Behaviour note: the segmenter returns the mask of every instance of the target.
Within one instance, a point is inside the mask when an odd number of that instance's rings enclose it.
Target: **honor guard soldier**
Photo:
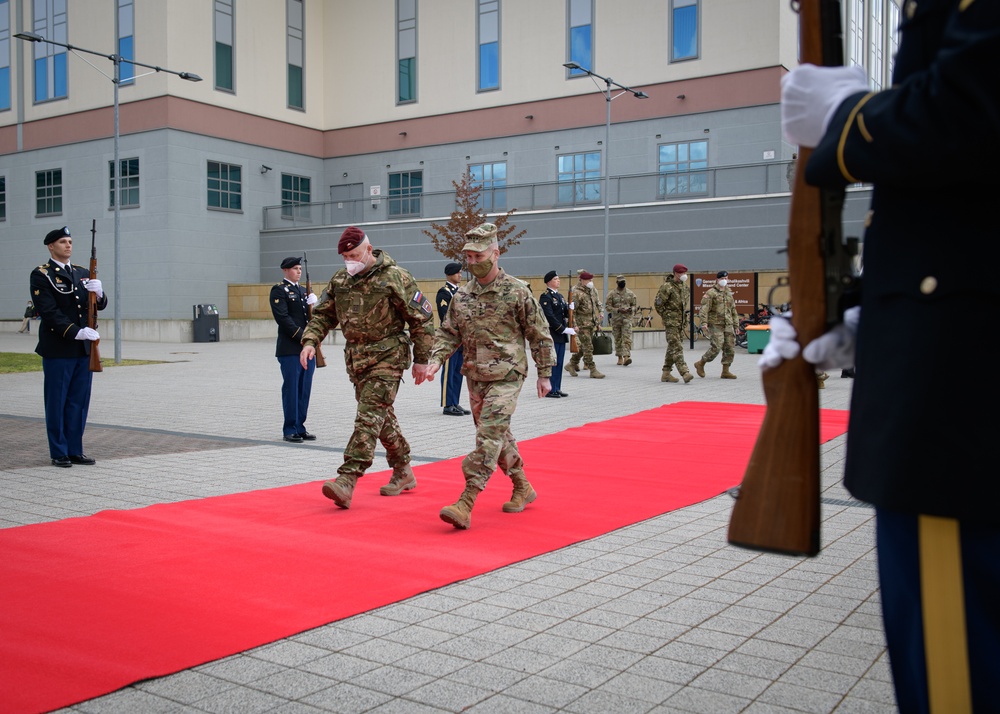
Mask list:
[[[561,390],[562,378],[566,347],[569,341],[569,337],[576,334],[575,329],[569,326],[569,304],[559,291],[560,283],[560,278],[554,269],[544,275],[546,289],[539,298],[539,302],[549,326],[550,332],[553,340],[556,357],[556,364],[552,372],[550,379],[552,389],[545,397],[550,398],[562,398],[570,396]]]
[[[302,274],[301,257],[287,257],[280,264],[285,279],[271,287],[269,302],[273,317],[278,326],[278,330],[275,354],[279,363],[283,381],[281,394],[284,419],[282,428],[284,440],[293,443],[301,443],[305,440],[313,441],[317,438],[305,429],[313,378],[316,366],[315,360],[308,361],[305,367],[300,364],[301,342],[307,322],[308,307],[318,302],[317,296],[306,291],[299,283]]]
[[[443,415],[464,416],[472,413],[462,408],[459,404],[462,382],[463,351],[460,346],[445,364],[441,380]],[[453,262],[445,266],[446,283],[437,291],[436,302],[439,321],[443,322],[453,296],[458,291],[461,280],[461,264]]]
[[[88,326],[89,292],[97,296],[97,308],[102,311],[109,304],[99,279],[89,279],[89,270],[71,264],[72,238],[68,226],[48,232],[44,240],[51,256],[49,261],[33,269],[30,276],[31,297],[41,320],[36,351],[42,358],[44,381],[43,388],[47,437],[52,465],[69,468],[74,464],[93,465],[95,460],[85,455],[82,442],[90,403],[92,379],[89,363],[91,343],[100,339],[98,332]]]

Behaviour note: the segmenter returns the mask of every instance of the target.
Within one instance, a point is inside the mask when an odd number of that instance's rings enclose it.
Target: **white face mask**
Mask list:
[[[592,289],[594,286],[593,282],[591,281],[587,283],[586,282],[586,287]]]
[[[717,285],[721,288],[725,288],[728,283],[728,281],[724,278],[717,280]]]
[[[682,283],[687,281],[688,277],[687,273],[685,273],[679,276],[678,280]]]
[[[345,260],[345,267],[348,273],[352,276],[354,276],[365,270],[367,266],[367,262],[361,261],[355,261]]]

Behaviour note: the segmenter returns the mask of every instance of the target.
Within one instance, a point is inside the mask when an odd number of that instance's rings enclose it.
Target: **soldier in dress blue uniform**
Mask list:
[[[96,294],[98,310],[107,308],[108,300],[98,279],[89,280],[89,270],[71,264],[72,239],[68,226],[48,232],[44,240],[51,257],[49,261],[33,269],[30,276],[31,296],[41,320],[38,343],[34,351],[42,357],[44,381],[43,388],[47,434],[52,465],[69,468],[74,464],[93,465],[95,460],[85,455],[82,442],[90,403],[92,380],[89,364],[91,342],[99,340],[99,332],[88,327],[89,292]]]
[[[964,351],[957,370],[940,370],[941,346],[949,344],[956,314],[979,335],[995,320],[1000,284],[987,273],[1000,264],[996,203],[1000,187],[1000,89],[1000,3],[989,0],[905,0],[891,85],[874,93],[858,68],[798,67],[782,80],[782,124],[789,141],[814,149],[803,172],[807,184],[836,188],[859,182],[872,183],[872,202],[864,237],[864,281],[859,306],[845,311],[845,322],[806,347],[802,356],[822,369],[857,367],[853,388],[845,465],[845,485],[854,497],[874,505],[883,619],[898,705],[901,712],[996,712],[1000,667],[1000,508],[1000,481],[996,473],[995,427],[987,416],[1000,399],[1000,384],[986,363],[977,367]]]
[[[472,413],[459,405],[462,382],[462,374],[463,352],[460,346],[445,364],[441,381],[441,400],[444,415],[464,416]],[[461,280],[461,264],[453,262],[445,266],[446,283],[438,290],[436,298],[439,321],[443,322],[453,296],[458,291]]]
[[[570,336],[576,333],[574,328],[568,326],[569,314],[569,305],[559,290],[560,284],[560,278],[556,271],[552,270],[544,275],[546,289],[540,297],[539,301],[549,326],[557,359],[557,364],[550,378],[552,389],[545,397],[554,398],[568,397],[569,395],[561,390],[562,378],[566,347]]]
[[[293,443],[316,440],[315,436],[306,430],[305,425],[316,364],[314,360],[308,362],[305,368],[300,364],[301,341],[307,321],[308,307],[319,301],[315,294],[309,294],[298,284],[302,274],[301,257],[287,257],[280,264],[285,279],[271,287],[270,304],[273,316],[278,326],[276,354],[282,374],[283,440]]]

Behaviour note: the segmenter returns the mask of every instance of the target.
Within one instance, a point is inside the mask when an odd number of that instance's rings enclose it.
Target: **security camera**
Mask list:
[[[269,166],[261,164],[260,173],[263,174],[267,173],[269,171],[273,169]]]

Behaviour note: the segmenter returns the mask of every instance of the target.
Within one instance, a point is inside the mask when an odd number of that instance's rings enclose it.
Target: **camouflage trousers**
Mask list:
[[[381,442],[386,451],[388,465],[393,468],[404,466],[410,462],[410,446],[402,434],[393,406],[397,394],[401,376],[382,375],[357,378],[355,382],[355,397],[358,403],[353,432],[344,450],[344,462],[338,470],[339,474],[362,476],[372,463],[377,442]]]
[[[665,331],[667,346],[662,370],[669,373],[675,364],[681,375],[689,371],[684,358],[683,345],[683,332],[681,327],[678,325],[674,327],[666,327]]]
[[[578,369],[582,358],[586,370],[596,367],[593,357],[593,337],[595,330],[593,327],[577,327],[577,342],[580,350],[572,355],[570,362],[574,369]]]
[[[517,448],[516,440],[510,430],[510,423],[525,379],[519,375],[516,379],[490,382],[467,380],[471,410],[476,428],[476,441],[474,450],[463,459],[462,468],[467,484],[482,490],[498,466],[509,478],[524,478],[523,461]]]
[[[613,319],[611,323],[613,340],[615,349],[615,354],[620,357],[626,358],[630,357],[632,346],[632,319],[624,318],[622,319]]]
[[[734,359],[735,335],[733,329],[722,326],[712,325],[709,328],[710,347],[706,351],[702,357],[702,361],[707,363],[712,361],[722,352],[722,365],[731,365]]]

